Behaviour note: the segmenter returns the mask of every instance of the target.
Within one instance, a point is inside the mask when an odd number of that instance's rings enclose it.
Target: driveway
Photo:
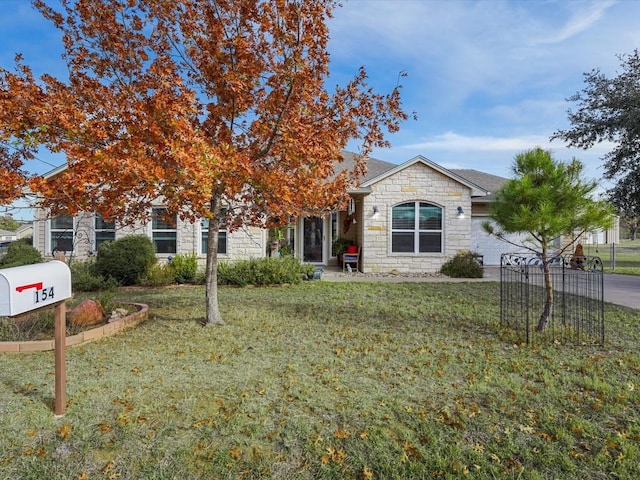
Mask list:
[[[612,274],[604,274],[604,297],[605,301],[632,308],[640,309],[640,276]]]
[[[485,266],[484,271],[484,277],[480,279],[454,279],[444,276],[437,275],[419,276],[361,274],[360,273],[344,274],[336,269],[327,269],[321,279],[328,281],[371,281],[404,282],[473,282],[500,281],[500,267]],[[612,274],[604,274],[603,278],[604,284],[604,301],[640,310],[640,276]]]
[[[604,301],[627,307],[636,309],[640,309],[640,276],[612,274],[603,274],[604,290]],[[500,267],[485,267],[484,276],[484,280],[500,281]]]
[[[636,309],[640,309],[640,276],[612,274],[603,274],[604,290],[604,301],[627,307]],[[500,271],[499,267],[485,267],[484,280],[489,280],[500,281]]]

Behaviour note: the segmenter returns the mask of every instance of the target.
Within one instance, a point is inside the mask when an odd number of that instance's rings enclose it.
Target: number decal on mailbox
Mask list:
[[[35,291],[35,303],[37,304],[42,302],[46,302],[54,298],[54,287],[50,287],[48,288],[46,287]]]

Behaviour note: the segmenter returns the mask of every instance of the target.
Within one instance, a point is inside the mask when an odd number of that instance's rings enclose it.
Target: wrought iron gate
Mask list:
[[[578,268],[571,264],[571,255],[554,257],[549,265],[554,301],[553,312],[545,329],[541,332],[537,331],[538,321],[545,305],[546,296],[542,258],[531,254],[503,254],[501,258],[500,279],[501,289],[501,324],[514,331],[524,341],[529,344],[539,341],[550,341],[566,344],[589,345],[604,345],[604,302],[603,265],[599,257],[586,257],[586,262]]]

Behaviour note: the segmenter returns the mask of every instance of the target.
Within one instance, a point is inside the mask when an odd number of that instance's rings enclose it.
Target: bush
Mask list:
[[[70,264],[72,287],[72,291],[80,291],[91,292],[111,289],[117,286],[117,282],[112,277],[106,278],[99,273],[97,269],[95,260],[87,260],[85,261],[74,261]]]
[[[8,268],[39,263],[44,261],[39,251],[30,244],[24,241],[15,241],[10,244],[7,249],[7,252],[4,257],[0,258],[0,268]]]
[[[217,269],[217,285],[224,285],[245,286],[249,284],[249,261],[238,261],[236,262],[219,262]]]
[[[233,262],[235,263],[223,262],[219,263],[217,272],[219,285],[233,285],[238,286],[255,285],[260,286],[280,284],[293,284],[301,282],[302,266],[299,260],[293,257],[288,256],[279,258],[264,258]]]
[[[198,257],[193,253],[188,254],[179,254],[173,257],[168,264],[173,273],[175,282],[182,284],[189,283],[193,283],[198,270]]]
[[[206,272],[204,268],[199,268],[197,271],[195,276],[192,282],[195,285],[204,285],[206,282]]]
[[[440,272],[443,274],[453,278],[483,278],[483,267],[477,262],[478,253],[467,251],[462,251],[457,253],[454,257],[445,263],[441,268]]]
[[[111,312],[115,310],[117,306],[115,300],[115,296],[113,291],[107,291],[101,295],[98,301],[107,315],[110,316]]]
[[[99,246],[96,263],[97,272],[105,278],[112,278],[122,285],[130,285],[138,283],[149,271],[152,266],[156,264],[157,260],[153,243],[147,236],[141,235],[130,235],[111,242],[104,242]]]
[[[158,287],[170,285],[175,282],[174,272],[170,265],[168,264],[161,265],[157,263],[150,267],[146,273],[140,277],[139,284],[150,287]]]

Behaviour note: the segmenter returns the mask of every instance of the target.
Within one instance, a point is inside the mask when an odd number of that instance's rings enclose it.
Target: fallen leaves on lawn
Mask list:
[[[58,428],[57,433],[58,437],[64,440],[67,440],[70,436],[72,428],[68,423],[64,423]]]

